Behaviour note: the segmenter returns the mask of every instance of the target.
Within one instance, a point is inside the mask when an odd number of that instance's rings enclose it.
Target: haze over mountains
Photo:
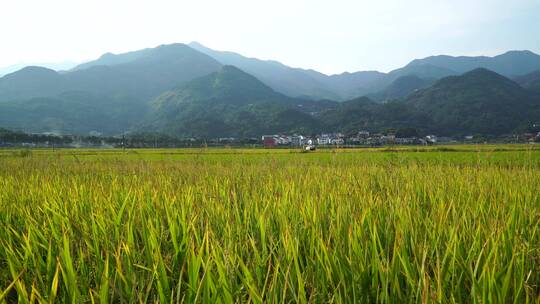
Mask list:
[[[196,79],[178,88],[164,93],[154,100],[151,105],[151,114],[148,121],[150,129],[157,130],[162,133],[175,134],[187,134],[198,137],[254,136],[286,130],[290,132],[309,132],[317,128],[317,120],[306,112],[309,106],[304,107],[301,100],[288,97],[273,90],[254,77],[233,66],[223,66],[220,70],[207,76]],[[317,103],[308,100],[308,104]]]
[[[61,73],[43,67],[27,67],[0,78],[0,127],[22,129],[29,132],[51,132],[85,134],[92,131],[108,134],[119,134],[125,132],[158,132],[183,137],[259,136],[264,133],[292,132],[305,133],[327,131],[352,132],[359,129],[376,130],[387,128],[413,127],[421,131],[449,135],[460,135],[472,133],[495,135],[507,134],[540,120],[540,56],[528,51],[511,51],[495,57],[465,57],[435,56],[411,61],[408,65],[387,73],[372,71],[326,75],[317,71],[292,68],[275,61],[265,61],[230,52],[215,51],[194,42],[190,44],[172,44],[116,55],[108,53],[95,60]]]
[[[20,63],[2,67],[0,67],[0,77],[17,71],[25,67],[30,66],[39,66],[44,67],[58,71],[62,71],[69,70],[79,64],[72,61],[64,61],[66,62],[50,63],[30,63],[32,64],[24,63]]]
[[[326,75],[315,71],[288,67],[276,61],[266,61],[245,57],[235,53],[215,51],[205,47],[193,41],[189,46],[214,58],[223,64],[235,66],[255,76],[277,91],[295,97],[305,97],[319,99],[345,100],[368,94],[373,94],[383,90],[399,78],[413,75],[421,79],[430,81],[453,75],[458,75],[477,68],[485,68],[510,78],[540,70],[540,56],[529,51],[511,51],[495,57],[469,57],[435,56],[422,59],[416,59],[404,67],[385,73],[374,71],[366,71],[333,75]],[[425,85],[420,83],[418,88]]]

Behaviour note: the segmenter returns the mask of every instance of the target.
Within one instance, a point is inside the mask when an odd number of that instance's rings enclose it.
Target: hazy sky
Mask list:
[[[376,1],[356,0],[269,0],[265,1],[247,0],[208,1],[138,0],[0,0],[0,67],[22,62],[44,62],[83,61],[96,58],[106,52],[118,53],[168,43],[197,41],[213,49],[234,51],[249,56],[264,59],[274,59],[295,67],[312,68],[328,73],[363,70],[375,70],[387,71],[401,66],[413,59],[436,54],[465,55],[495,55],[510,49],[528,49],[540,54],[540,0],[380,0]]]

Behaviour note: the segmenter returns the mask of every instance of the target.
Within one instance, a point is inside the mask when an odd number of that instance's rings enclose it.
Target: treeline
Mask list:
[[[31,134],[18,131],[13,131],[5,129],[0,128],[0,143],[36,143],[42,144],[46,143],[57,144],[67,144],[73,142],[73,136],[63,136],[47,134]]]
[[[255,145],[260,144],[259,140],[255,138],[235,139],[229,139],[179,138],[167,135],[154,133],[146,133],[130,134],[118,136],[92,136],[70,135],[44,134],[34,134],[0,128],[0,145],[5,147],[14,146],[60,147],[103,147],[126,148],[138,148],[191,147],[202,147],[234,145]]]

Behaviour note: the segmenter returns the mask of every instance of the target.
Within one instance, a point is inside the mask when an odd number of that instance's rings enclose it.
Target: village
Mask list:
[[[296,146],[314,145],[321,146],[373,146],[396,145],[430,145],[438,143],[451,143],[457,141],[449,137],[438,137],[435,135],[430,135],[423,137],[397,137],[393,134],[383,134],[377,133],[371,134],[367,131],[360,131],[356,134],[348,137],[341,133],[325,133],[311,137],[300,135],[266,135],[262,136],[263,147]]]
[[[360,131],[352,136],[346,136],[342,133],[323,133],[312,137],[295,134],[293,135],[263,135],[261,139],[264,147],[294,146],[298,147],[307,145],[328,146],[372,146],[395,145],[429,145],[439,143],[451,143],[457,141],[449,137],[438,137],[435,135],[430,135],[423,137],[398,137],[394,134],[371,133],[367,131]]]
[[[471,135],[456,138],[444,136],[431,135],[421,136],[399,137],[395,134],[389,133],[371,133],[368,131],[362,130],[353,135],[347,136],[342,133],[324,133],[313,136],[306,136],[297,134],[289,135],[282,134],[274,135],[263,135],[261,139],[263,147],[297,147],[309,145],[326,146],[372,146],[399,145],[427,145],[440,144],[471,143],[481,143],[486,142],[485,138]],[[510,135],[503,138],[497,140],[508,142],[536,143],[540,141],[540,132],[536,133],[527,133],[516,135]]]
[[[40,147],[67,148],[93,147],[98,148],[157,148],[238,146],[260,147],[271,148],[304,147],[371,147],[401,145],[432,145],[496,143],[526,143],[535,144],[540,143],[540,132],[528,132],[496,137],[485,137],[477,135],[469,135],[458,137],[451,137],[432,135],[420,136],[414,132],[371,132],[364,130],[346,135],[340,132],[315,134],[317,135],[283,134],[263,135],[259,137],[242,138],[234,137],[225,137],[209,139],[199,138],[177,138],[155,134],[111,136],[107,137],[94,134],[87,136],[50,134],[50,133],[18,133],[0,129],[0,147],[19,147],[36,148]]]

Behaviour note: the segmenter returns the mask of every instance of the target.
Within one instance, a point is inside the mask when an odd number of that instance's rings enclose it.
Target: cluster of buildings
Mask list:
[[[434,135],[430,135],[423,137],[398,137],[393,134],[382,134],[378,133],[372,134],[367,131],[361,131],[351,136],[346,136],[341,133],[325,133],[310,137],[299,135],[266,135],[262,136],[262,142],[265,147],[292,146],[316,145],[325,146],[357,145],[368,146],[397,145],[427,145],[439,143],[449,143],[455,141],[451,138],[447,137],[438,137]]]
[[[348,143],[346,136],[341,133],[326,133],[314,136],[294,135],[262,135],[262,142],[265,147],[290,146],[297,146],[297,147],[309,145],[319,145],[323,146],[340,145],[344,145]]]
[[[263,135],[262,138],[263,145],[267,147],[282,146],[300,146],[307,145],[310,138],[306,137],[302,135]]]
[[[317,135],[315,139],[316,140],[312,141],[318,145],[344,145],[345,143],[345,136],[341,133],[330,133],[326,134],[322,134],[318,136]]]
[[[535,133],[533,132],[529,132],[515,136],[518,141],[525,141],[530,143],[539,142],[540,142],[540,132]]]

